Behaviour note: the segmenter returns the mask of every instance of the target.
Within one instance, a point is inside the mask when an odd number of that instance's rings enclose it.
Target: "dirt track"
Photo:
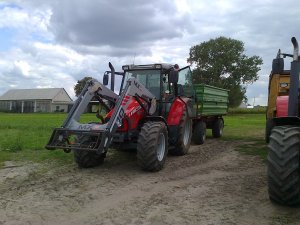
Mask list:
[[[271,203],[267,196],[266,173],[266,167],[258,157],[243,155],[233,149],[240,143],[209,140],[202,146],[192,146],[188,155],[181,157],[175,157],[169,156],[164,169],[157,173],[149,173],[141,171],[136,165],[134,153],[118,152],[107,158],[103,166],[91,169],[78,169],[75,164],[57,168],[53,165],[29,164],[22,165],[8,162],[5,169],[0,170],[0,225],[47,224],[94,224],[235,224],[300,224],[300,209],[282,207]]]

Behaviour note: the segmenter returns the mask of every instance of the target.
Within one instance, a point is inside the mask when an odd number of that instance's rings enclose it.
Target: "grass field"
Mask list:
[[[54,151],[47,151],[44,147],[48,141],[52,132],[52,129],[61,125],[66,117],[66,114],[20,114],[0,113],[0,163],[9,160],[28,160],[36,162],[47,160],[54,160],[58,162],[69,163],[73,162],[73,154],[67,154],[60,150]],[[224,117],[225,122],[225,126],[223,139],[229,141],[240,140],[247,141],[247,143],[240,146],[240,151],[250,154],[258,154],[265,159],[266,155],[266,147],[263,139],[264,135],[265,118],[264,114],[251,113],[249,114],[231,114]],[[95,115],[85,114],[82,119],[85,121],[92,120],[96,120]],[[208,132],[208,138],[211,138],[211,132]]]

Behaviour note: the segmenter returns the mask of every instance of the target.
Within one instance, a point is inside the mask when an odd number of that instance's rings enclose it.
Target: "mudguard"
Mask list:
[[[288,115],[288,106],[289,96],[278,96],[276,100],[276,108],[277,114],[276,112],[276,117],[287,117]]]
[[[172,105],[171,106],[167,120],[167,124],[170,126],[174,125],[178,126],[179,124],[185,109],[186,109],[187,105],[187,102],[191,99],[184,97],[177,97],[174,101]]]

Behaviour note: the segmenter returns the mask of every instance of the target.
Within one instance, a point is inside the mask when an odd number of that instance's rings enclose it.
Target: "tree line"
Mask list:
[[[241,41],[224,37],[218,37],[191,47],[189,52],[189,56],[187,62],[193,66],[192,77],[194,83],[202,83],[230,90],[229,91],[229,107],[236,107],[240,105],[243,100],[247,102],[246,89],[247,85],[257,81],[259,77],[258,73],[263,62],[261,57],[255,55],[253,56],[247,56],[245,53],[244,43]],[[87,80],[91,79],[91,77],[86,77],[78,81],[74,88],[76,96],[79,95]]]

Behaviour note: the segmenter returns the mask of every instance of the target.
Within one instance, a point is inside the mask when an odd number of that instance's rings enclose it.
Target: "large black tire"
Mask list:
[[[193,131],[192,139],[193,143],[199,145],[203,144],[206,138],[206,123],[203,121],[198,121],[195,125]]]
[[[270,119],[269,118],[266,122],[265,133],[265,140],[267,144],[268,142],[269,144],[271,131],[274,127],[275,126],[273,121]]]
[[[103,163],[104,161],[105,155],[101,154],[100,155],[93,151],[91,151],[75,149],[74,152],[74,157],[75,161],[80,168],[88,168],[95,167]],[[82,143],[85,145],[88,145],[93,142],[89,141],[91,140],[86,140]]]
[[[214,138],[218,138],[222,137],[223,133],[224,124],[223,119],[219,118],[218,119],[214,121],[212,129],[212,135]]]
[[[300,160],[299,156],[300,138],[300,127],[281,127],[274,127],[271,132],[269,145],[268,146],[269,150],[268,157],[268,190],[269,196],[271,200],[280,204],[287,205],[295,205],[300,203]]]
[[[164,122],[156,121],[148,121],[143,125],[139,134],[137,145],[137,157],[138,165],[144,170],[153,172],[158,171],[162,169],[164,165],[168,151],[168,133],[166,125]]]
[[[181,156],[187,154],[190,147],[192,135],[192,119],[188,117],[187,111],[185,110],[180,121],[180,123],[178,127],[178,135],[177,140],[172,150],[170,150],[170,153],[173,155]]]
[[[104,160],[105,157],[102,155],[100,155],[95,152],[88,151],[84,150],[74,150],[74,157],[76,162],[80,168],[88,168],[95,167],[102,164]]]

